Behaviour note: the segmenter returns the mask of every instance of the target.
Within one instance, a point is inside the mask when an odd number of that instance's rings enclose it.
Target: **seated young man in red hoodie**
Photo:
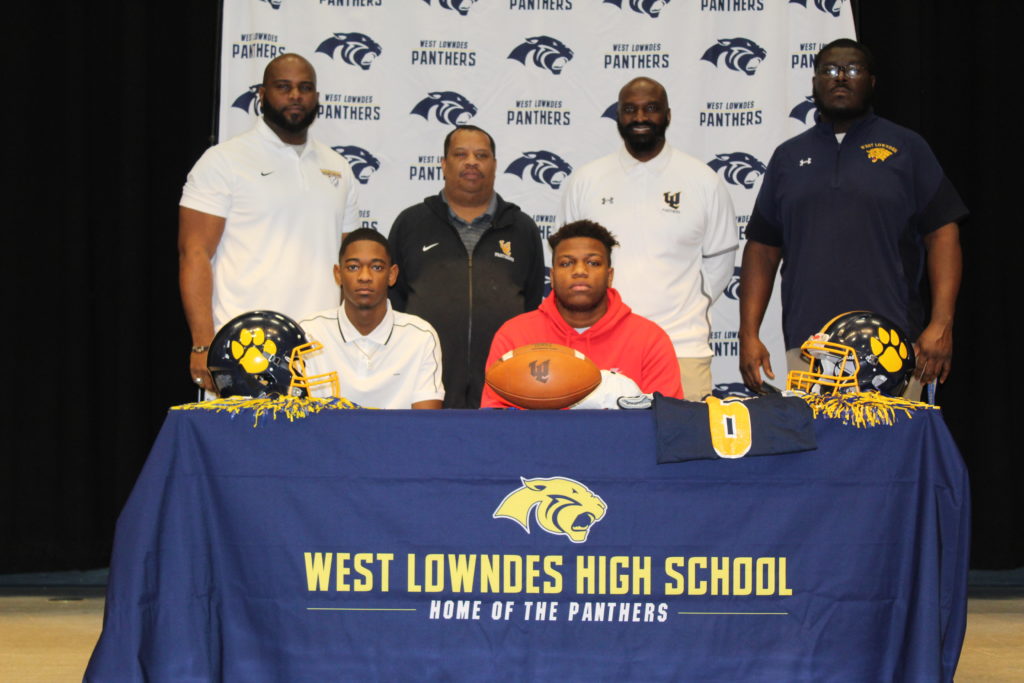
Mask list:
[[[611,249],[619,243],[606,228],[592,221],[580,220],[565,225],[547,239],[552,249],[551,294],[545,298],[537,310],[518,315],[504,323],[494,336],[486,364],[487,368],[508,351],[527,344],[544,342],[561,344],[582,352],[602,370],[610,370],[633,380],[644,393],[660,392],[667,397],[683,398],[679,368],[674,348],[666,332],[655,323],[632,312],[612,285]],[[498,408],[510,405],[485,385],[480,407]]]

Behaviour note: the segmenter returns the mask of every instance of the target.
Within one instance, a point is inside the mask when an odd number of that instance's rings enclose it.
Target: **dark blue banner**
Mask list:
[[[813,421],[818,449],[774,456],[657,464],[652,412],[327,411],[295,421],[199,412],[171,412],[118,524],[103,633],[87,671],[88,680],[581,680],[951,680],[965,629],[969,505],[965,467],[937,411],[920,411],[890,427],[855,429],[825,418]]]

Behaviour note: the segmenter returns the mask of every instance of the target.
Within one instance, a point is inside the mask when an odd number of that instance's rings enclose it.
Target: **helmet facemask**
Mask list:
[[[858,376],[860,365],[856,352],[851,347],[827,341],[830,335],[818,332],[801,345],[802,356],[809,359],[809,369],[805,371],[791,371],[787,378],[787,390],[818,394],[835,394],[858,390]]]
[[[340,398],[340,387],[337,373],[333,371],[317,375],[307,376],[306,371],[305,356],[321,351],[324,345],[317,341],[312,341],[296,346],[292,351],[287,365],[292,378],[288,391],[289,395],[295,396],[326,397],[325,392],[329,397]]]

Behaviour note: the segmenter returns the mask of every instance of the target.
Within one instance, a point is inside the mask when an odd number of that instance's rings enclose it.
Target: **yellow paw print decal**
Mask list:
[[[888,330],[879,326],[877,336],[869,338],[872,352],[878,359],[882,367],[889,372],[899,371],[908,357],[908,350],[906,344],[900,338],[897,330]]]
[[[245,371],[251,374],[257,374],[267,369],[269,362],[264,354],[272,356],[277,352],[275,341],[266,338],[263,328],[243,329],[238,340],[231,341],[231,352],[234,359],[238,361]]]

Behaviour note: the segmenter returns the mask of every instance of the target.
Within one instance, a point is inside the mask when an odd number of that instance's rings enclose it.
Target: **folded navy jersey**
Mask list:
[[[689,402],[655,394],[653,407],[656,427],[657,462],[661,464],[703,459],[736,458],[747,456],[771,455],[809,450],[817,448],[813,425],[813,412],[804,400],[798,397],[788,397],[777,394],[748,399],[707,397],[706,402]]]

